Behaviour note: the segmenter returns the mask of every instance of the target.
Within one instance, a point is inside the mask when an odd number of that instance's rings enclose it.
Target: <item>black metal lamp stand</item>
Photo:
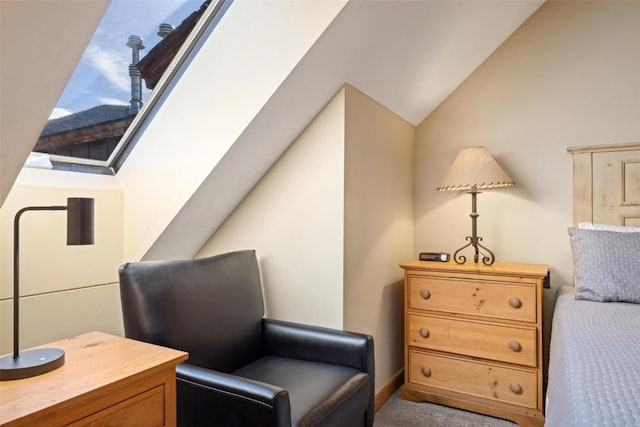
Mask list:
[[[479,191],[475,187],[467,193],[470,193],[472,197],[472,211],[470,215],[472,222],[472,235],[465,238],[470,243],[468,243],[456,251],[453,258],[459,264],[464,264],[466,261],[466,256],[459,254],[462,250],[470,246],[474,247],[474,262],[478,263],[480,255],[482,255],[482,260],[483,264],[488,266],[494,263],[495,258],[493,253],[487,248],[480,243],[483,239],[477,235],[477,219],[479,215],[476,208],[476,198]],[[481,248],[488,253],[482,252],[479,248]]]
[[[46,373],[61,367],[64,363],[64,351],[56,348],[45,348],[35,349],[19,352],[19,345],[19,221],[22,214],[27,211],[50,211],[67,210],[67,245],[84,245],[93,244],[93,224],[94,198],[67,198],[68,206],[46,206],[26,207],[19,210],[16,214],[14,220],[14,244],[13,285],[13,353],[0,358],[0,381],[23,379]]]

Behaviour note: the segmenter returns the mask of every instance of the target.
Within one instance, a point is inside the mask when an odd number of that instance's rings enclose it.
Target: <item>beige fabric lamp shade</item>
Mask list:
[[[482,145],[461,149],[441,184],[437,189],[439,191],[463,191],[511,186],[516,184]]]

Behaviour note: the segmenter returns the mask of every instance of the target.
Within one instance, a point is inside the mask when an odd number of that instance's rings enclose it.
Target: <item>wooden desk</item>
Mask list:
[[[79,426],[92,424],[97,425],[128,426],[176,426],[176,396],[175,365],[187,359],[188,353],[98,332],[91,332],[71,339],[67,339],[48,344],[42,347],[62,348],[65,352],[65,364],[52,372],[26,379],[0,382],[0,426]]]

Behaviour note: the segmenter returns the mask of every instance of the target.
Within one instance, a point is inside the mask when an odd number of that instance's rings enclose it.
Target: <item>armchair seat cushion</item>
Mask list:
[[[348,426],[363,425],[363,419],[350,419],[351,414],[364,414],[369,403],[370,378],[367,374],[355,369],[343,366],[310,361],[270,356],[259,359],[234,372],[235,375],[275,385],[287,390],[291,404],[291,424],[296,427],[317,426]]]

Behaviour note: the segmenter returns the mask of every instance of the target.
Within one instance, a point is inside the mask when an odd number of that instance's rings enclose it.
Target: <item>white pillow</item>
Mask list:
[[[594,301],[619,301],[635,303],[640,303],[640,233],[624,233],[607,230],[595,230],[568,228],[574,263],[576,286],[575,298]]]
[[[640,227],[625,226],[605,224],[599,224],[588,222],[580,222],[577,227],[581,229],[600,230],[621,232],[640,232]]]

